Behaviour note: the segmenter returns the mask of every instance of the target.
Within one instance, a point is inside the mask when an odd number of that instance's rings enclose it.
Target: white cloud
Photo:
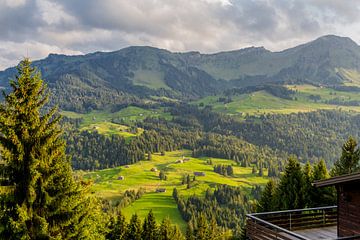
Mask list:
[[[54,2],[52,2],[45,0],[36,0],[36,4],[39,10],[39,13],[43,21],[49,25],[49,26],[53,25],[66,24],[74,24],[76,23],[76,19],[75,17],[70,15],[64,11],[63,7],[59,4]]]
[[[14,8],[21,6],[23,6],[26,2],[26,0],[0,0],[0,4],[3,5],[5,5],[9,7]]]
[[[40,59],[46,57],[50,53],[61,53],[65,54],[72,55],[82,54],[82,52],[71,50],[72,49],[61,48],[57,46],[44,44],[44,43],[35,42],[31,41],[22,43],[10,42],[4,42],[0,41],[0,69],[3,69],[7,67],[16,65],[20,61],[25,57],[28,57],[32,59]]]
[[[281,50],[313,39],[325,34],[334,34],[351,37],[355,41],[360,41],[360,17],[359,12],[360,2],[337,0],[193,0],[100,0],[69,0],[0,0],[0,55],[0,68],[13,65],[28,51],[34,54],[34,58],[40,58],[51,52],[60,53],[84,53],[102,50],[116,50],[131,45],[149,45],[174,51],[184,51],[197,50],[203,52],[212,52],[235,49],[250,46],[263,46],[271,50]]]

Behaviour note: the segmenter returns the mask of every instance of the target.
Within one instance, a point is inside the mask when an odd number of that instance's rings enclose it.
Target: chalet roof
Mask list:
[[[323,187],[335,185],[346,183],[354,181],[359,181],[360,179],[360,172],[358,172],[356,173],[348,174],[335,177],[323,180],[317,181],[316,181],[312,184],[316,187]]]

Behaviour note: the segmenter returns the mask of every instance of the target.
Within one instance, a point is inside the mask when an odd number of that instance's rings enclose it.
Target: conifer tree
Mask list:
[[[274,198],[275,189],[276,185],[274,179],[270,179],[267,184],[264,190],[261,195],[261,197],[257,205],[257,212],[265,212],[272,211],[274,207],[273,208]]]
[[[188,224],[186,231],[186,240],[194,240],[196,239],[193,234],[194,234],[193,232],[193,228],[189,225]]]
[[[303,208],[305,207],[304,196],[303,192],[304,178],[302,170],[299,163],[297,159],[293,157],[290,157],[286,166],[284,175],[281,178],[279,185],[275,194],[277,205],[275,209],[282,210]]]
[[[256,169],[254,165],[252,168],[252,174],[256,174]]]
[[[125,239],[128,240],[139,240],[143,239],[141,237],[142,230],[141,223],[137,215],[138,214],[134,214],[131,219],[128,225]]]
[[[145,240],[156,240],[157,238],[157,230],[156,221],[152,211],[151,209],[147,216],[144,220],[142,234],[142,239]]]
[[[215,217],[213,215],[209,223],[208,228],[208,239],[219,239],[221,237],[221,233],[216,221]]]
[[[307,162],[303,168],[304,180],[304,184],[302,190],[304,197],[305,206],[307,206],[308,207],[312,205],[311,195],[313,178],[312,177],[312,171],[311,166],[309,162]]]
[[[241,230],[241,232],[239,236],[239,239],[242,240],[247,240],[248,238],[247,237],[246,228],[244,225]]]
[[[180,230],[178,225],[174,225],[176,226],[173,226],[173,229],[170,234],[170,239],[173,240],[183,240],[184,238],[183,234],[182,234],[181,230]]]
[[[171,222],[169,218],[167,217],[165,218],[164,218],[159,228],[158,233],[158,240],[183,240],[183,236],[177,225],[173,226],[171,226]]]
[[[334,205],[336,201],[336,199],[335,195],[336,195],[334,187],[327,187],[319,188],[312,186],[311,188],[310,195],[311,203],[310,207],[318,207],[325,206]],[[326,167],[324,160],[321,160],[313,166],[312,177],[313,181],[316,181],[325,179],[329,178],[329,174]]]
[[[106,239],[113,240],[125,240],[125,236],[127,228],[127,225],[125,219],[125,218],[120,211],[119,213],[117,213],[115,217],[113,216],[110,220],[109,232],[106,237]]]
[[[357,147],[357,142],[353,137],[349,137],[349,138],[342,148],[342,154],[339,160],[335,162],[334,166],[331,172],[331,176],[336,176],[353,173],[354,172],[359,170],[360,158],[360,149],[355,147]]]
[[[204,214],[200,214],[198,218],[197,219],[197,226],[194,232],[194,235],[195,239],[200,240],[205,240],[210,239],[209,236],[209,228],[207,220]]]
[[[5,172],[10,191],[7,192],[7,196],[0,196],[0,207],[5,214],[0,215],[1,224],[4,228],[0,230],[0,239],[102,239],[102,233],[98,223],[99,209],[85,193],[84,186],[74,181],[69,160],[65,155],[65,143],[61,137],[62,132],[58,124],[60,117],[56,115],[56,108],[46,111],[43,107],[47,103],[49,95],[38,71],[31,67],[31,61],[25,58],[18,67],[18,74],[15,80],[10,82],[12,90],[8,95],[4,94],[5,102],[0,105],[0,135],[1,155],[6,164]]]

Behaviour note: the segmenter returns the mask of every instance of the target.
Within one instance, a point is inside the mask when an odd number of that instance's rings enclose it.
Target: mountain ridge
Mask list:
[[[105,106],[108,100],[112,104],[127,104],[131,102],[141,102],[141,99],[148,99],[152,96],[163,96],[186,101],[218,93],[227,89],[259,85],[268,83],[305,82],[317,85],[333,86],[355,81],[351,76],[360,74],[360,46],[348,37],[341,37],[333,35],[325,35],[307,43],[277,52],[273,52],[262,47],[252,47],[230,51],[207,54],[194,51],[186,52],[175,52],[148,46],[132,46],[111,52],[96,52],[83,55],[68,56],[61,54],[50,54],[45,58],[32,63],[41,71],[50,88],[55,94],[55,103],[59,103],[64,109],[72,109],[63,102],[76,103],[94,109]],[[0,86],[6,87],[9,79],[15,75],[16,71],[14,67],[0,72]],[[101,99],[102,104],[98,104],[92,98]]]

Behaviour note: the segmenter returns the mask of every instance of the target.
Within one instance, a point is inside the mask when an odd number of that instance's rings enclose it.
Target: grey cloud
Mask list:
[[[18,42],[25,41],[31,36],[29,35],[36,35],[37,27],[43,24],[38,14],[35,1],[33,0],[28,0],[22,5],[12,7],[3,3],[0,8],[0,40],[9,40]]]
[[[311,40],[324,34],[332,33],[351,37],[356,41],[360,39],[360,31],[350,31],[351,28],[359,29],[360,25],[358,10],[360,5],[353,1],[333,0],[228,0],[227,4],[218,0],[171,0],[66,0],[13,0],[14,6],[0,5],[0,68],[8,66],[19,59],[20,53],[25,52],[29,48],[34,48],[31,52],[34,58],[44,57],[51,51],[62,53],[84,53],[101,50],[115,50],[130,45],[150,45],[176,51],[198,50],[204,52],[213,52],[244,47],[251,45],[258,46],[264,46],[272,50],[278,50]],[[17,46],[16,51],[10,51],[9,48]],[[0,3],[9,2],[11,0],[0,0]]]

